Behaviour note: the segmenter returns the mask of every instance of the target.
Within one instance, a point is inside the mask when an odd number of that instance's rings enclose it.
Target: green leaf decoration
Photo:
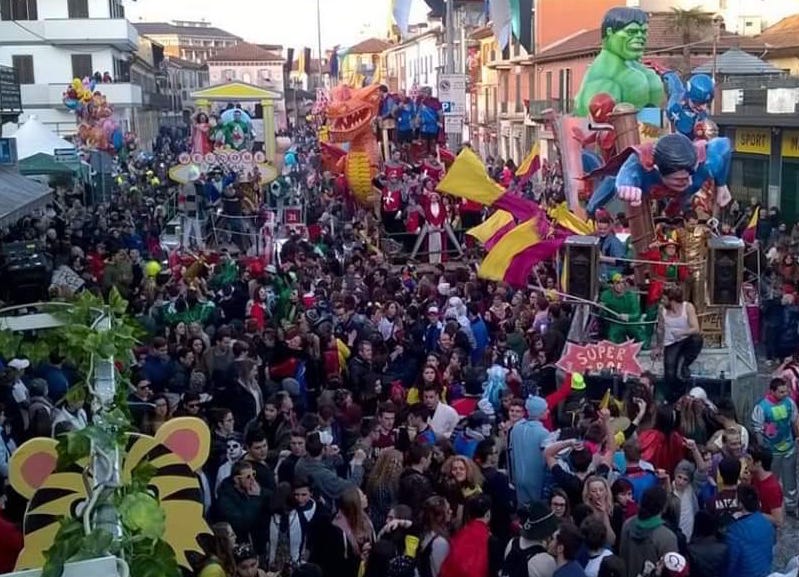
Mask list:
[[[159,539],[164,535],[166,528],[166,517],[157,500],[153,497],[144,493],[131,493],[124,498],[119,507],[119,512],[122,522],[127,529],[154,540]]]
[[[64,470],[79,462],[88,458],[90,454],[91,446],[91,442],[89,436],[83,431],[73,431],[61,436],[56,447],[58,457],[57,460],[57,470]]]

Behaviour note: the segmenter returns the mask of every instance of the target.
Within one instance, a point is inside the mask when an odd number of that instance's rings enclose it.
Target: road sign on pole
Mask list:
[[[445,115],[464,116],[466,112],[467,90],[466,92],[467,76],[464,74],[443,74],[439,76],[438,87],[438,97],[442,104],[442,108]]]

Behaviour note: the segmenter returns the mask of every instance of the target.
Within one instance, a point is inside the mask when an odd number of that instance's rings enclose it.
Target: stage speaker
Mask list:
[[[707,278],[709,304],[713,306],[736,306],[740,305],[741,289],[743,277],[743,265],[744,243],[742,239],[736,237],[726,236],[710,239],[708,245]]]
[[[565,249],[566,285],[563,290],[571,296],[587,301],[595,301],[598,291],[599,267],[599,248],[600,238],[592,236],[575,236],[568,237],[564,245]]]

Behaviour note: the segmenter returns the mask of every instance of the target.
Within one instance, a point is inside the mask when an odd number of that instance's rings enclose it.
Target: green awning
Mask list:
[[[23,175],[30,176],[34,175],[59,176],[63,176],[67,177],[75,174],[76,168],[64,163],[57,162],[53,156],[45,153],[38,153],[34,155],[19,161],[19,172]]]

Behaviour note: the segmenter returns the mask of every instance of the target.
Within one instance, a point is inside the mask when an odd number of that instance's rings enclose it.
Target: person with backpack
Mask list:
[[[549,552],[549,548],[559,526],[559,520],[549,508],[545,502],[536,500],[525,506],[521,513],[524,520],[521,530],[521,535],[511,540],[506,549],[500,577],[552,577],[557,568],[556,560]]]

